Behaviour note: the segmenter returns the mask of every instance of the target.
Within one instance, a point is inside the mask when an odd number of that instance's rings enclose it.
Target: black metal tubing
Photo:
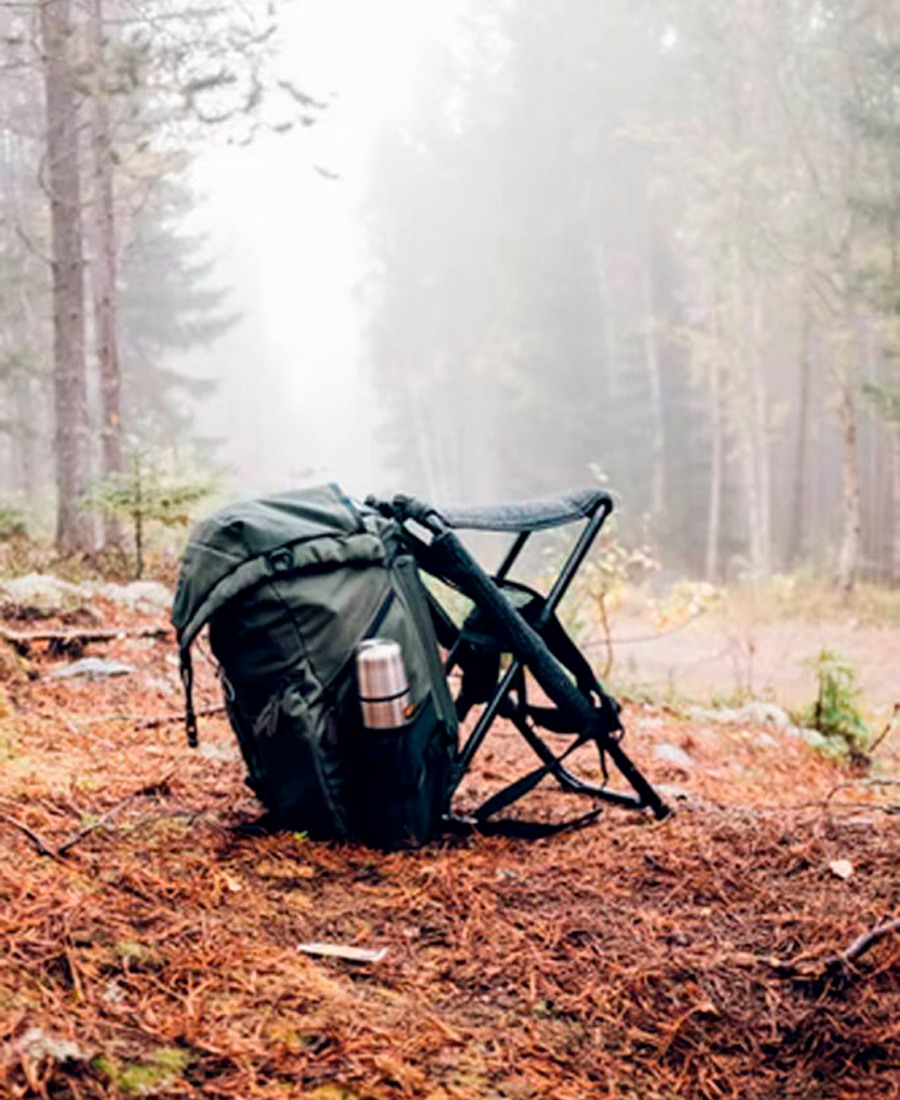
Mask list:
[[[540,736],[531,728],[526,720],[515,717],[512,720],[522,734],[524,739],[543,763],[549,765],[553,762],[551,773],[562,789],[567,792],[599,798],[620,805],[639,808],[645,805],[636,795],[615,791],[611,791],[606,788],[581,779],[568,770],[553,753]]]
[[[514,539],[497,572],[494,576],[495,581],[501,582],[507,575],[523,549],[530,536],[531,532],[520,532]],[[448,651],[448,655],[444,663],[444,671],[445,677],[455,667],[458,650],[462,639],[458,637],[456,641]],[[466,707],[463,712],[458,715],[461,720],[468,711]]]
[[[534,627],[539,632],[549,619],[564,596],[611,510],[608,503],[604,503],[586,523],[562,570],[552,586],[544,607]],[[497,716],[518,672],[524,669],[524,662],[514,657],[510,666],[500,681],[491,700],[485,707],[461,750],[457,766],[454,789],[462,779],[479,747],[483,742],[491,725]],[[521,532],[515,539],[493,579],[500,582],[504,579],[521,552],[529,536],[530,532]],[[455,666],[459,639],[451,649],[445,662],[445,676]]]
[[[597,705],[577,691],[547,648],[539,630],[547,621],[540,617],[533,626],[522,620],[518,626],[517,647],[523,651],[524,657],[512,656],[510,667],[504,673],[461,752],[454,784],[455,789],[494,720],[500,712],[516,678],[527,664],[535,663],[540,667],[532,670],[550,697],[561,709],[582,716],[586,722],[595,726],[594,738],[635,792],[634,796],[584,783],[565,769],[538,735],[529,729],[525,738],[544,763],[554,760],[552,772],[563,787],[620,805],[638,809],[650,809],[659,820],[672,812],[623,750],[617,738],[609,732],[603,732],[599,711],[592,712]],[[502,631],[508,630],[509,606],[494,578],[488,576],[466,550],[440,516],[421,502],[405,498],[395,498],[393,507],[397,519],[413,518],[425,526],[436,536],[436,544],[428,550],[430,557],[441,543],[440,566],[455,576],[461,590],[483,604],[482,609]],[[547,597],[547,615],[551,614],[565,593],[612,507],[611,501],[602,501],[596,512],[591,516]],[[519,532],[503,563],[507,572],[525,544],[524,532]],[[607,710],[613,705],[604,695],[598,705]],[[453,665],[448,657],[446,672]]]
[[[524,667],[518,658],[513,658],[512,662],[502,677],[491,699],[486,705],[462,749],[457,763],[455,780],[453,785],[454,791],[468,768],[475,753],[483,742],[490,726],[496,718],[517,674]]]
[[[535,625],[538,632],[547,622],[564,596],[611,510],[611,506],[604,501],[601,506],[588,521],[569,555],[561,572],[552,586],[544,608]]]
[[[515,562],[523,549],[530,536],[531,532],[520,532],[513,541],[513,542],[495,576],[495,580],[500,581],[504,579]]]

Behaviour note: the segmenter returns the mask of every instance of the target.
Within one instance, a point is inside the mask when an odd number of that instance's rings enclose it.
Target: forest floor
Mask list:
[[[840,956],[860,935],[900,916],[900,748],[896,737],[884,741],[865,775],[816,753],[790,732],[745,721],[712,722],[649,704],[626,706],[627,749],[678,810],[662,823],[610,808],[590,827],[534,842],[494,838],[447,839],[418,852],[382,854],[354,846],[313,843],[299,834],[235,830],[258,816],[230,730],[220,713],[200,720],[200,751],[188,751],[178,720],[181,698],[172,638],[130,635],[53,655],[35,642],[24,657],[3,645],[0,741],[0,1096],[73,1100],[140,1096],[333,1100],[586,1100],[590,1098],[900,1098],[900,933],[877,936],[852,962]],[[464,803],[528,766],[511,731],[500,727],[485,746],[461,798]],[[76,654],[102,656],[131,666],[128,674],[97,680],[54,678]],[[307,956],[297,946],[309,940],[387,950],[381,962],[364,963]],[[94,620],[134,632],[167,622],[97,598]],[[544,789],[533,795],[535,813],[572,813],[564,796]],[[199,660],[198,707],[220,703],[212,670]],[[69,629],[82,619],[5,622],[7,630]]]

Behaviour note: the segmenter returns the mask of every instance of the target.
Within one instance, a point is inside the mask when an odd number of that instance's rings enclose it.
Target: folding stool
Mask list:
[[[649,810],[660,820],[671,811],[624,751],[619,706],[601,687],[587,661],[560,625],[556,611],[613,507],[612,497],[602,488],[571,491],[552,498],[488,506],[436,507],[406,496],[366,501],[402,524],[405,541],[421,569],[467,596],[476,605],[460,627],[432,592],[428,595],[438,641],[446,651],[444,675],[461,672],[461,686],[454,701],[461,722],[479,705],[482,709],[458,752],[450,797],[460,784],[495,720],[500,716],[511,722],[541,763],[491,796],[476,809],[469,822],[483,831],[512,831],[490,819],[534,789],[545,777],[552,777],[563,791],[637,810]],[[532,534],[582,520],[585,524],[545,597],[509,576]],[[488,576],[454,533],[458,530],[508,532],[514,537],[494,577]],[[573,750],[590,742],[597,748],[603,781],[595,784],[577,776],[565,764]],[[550,701],[550,706],[530,703],[526,672],[530,672]],[[558,753],[546,742],[541,730],[571,736],[565,748]],[[629,789],[610,788],[610,763]],[[600,812],[600,807],[564,826],[589,821]],[[558,827],[534,826],[546,833]],[[448,826],[454,821],[447,805]]]

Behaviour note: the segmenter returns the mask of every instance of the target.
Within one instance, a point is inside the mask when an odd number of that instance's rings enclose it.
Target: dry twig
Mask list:
[[[844,950],[838,958],[846,963],[853,963],[872,947],[893,932],[900,931],[900,918],[879,925],[858,936],[848,948]]]
[[[182,711],[142,720],[134,727],[139,730],[154,728],[174,722],[184,721],[185,716]],[[207,717],[225,713],[226,707],[220,704],[196,709],[194,714],[198,717]]]
[[[36,832],[19,820],[8,815],[2,815],[0,818],[0,823],[5,823],[21,831],[33,844],[38,854],[47,856],[54,858],[58,858],[58,852],[54,849]]]
[[[80,841],[109,822],[114,817],[139,797],[163,792],[167,789],[167,785],[174,772],[170,772],[162,779],[145,785],[124,798],[103,814],[95,821],[76,832],[56,848],[56,853],[60,856],[64,855],[77,845]]]
[[[871,757],[877,748],[881,745],[893,728],[898,715],[900,715],[900,701],[895,702],[890,716],[884,728],[875,740],[867,748],[867,755]]]
[[[100,642],[128,638],[154,638],[161,639],[171,636],[172,627],[155,625],[136,629],[112,628],[30,631],[17,631],[6,628],[0,628],[0,639],[8,643],[22,656],[27,656],[33,644],[45,641],[50,647],[62,650],[75,646],[82,647],[93,642]]]

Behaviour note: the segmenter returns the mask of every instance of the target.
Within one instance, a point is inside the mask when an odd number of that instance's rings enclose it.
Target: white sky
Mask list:
[[[381,126],[410,110],[429,41],[452,33],[453,21],[466,0],[295,0],[285,8],[283,72],[301,88],[331,103],[318,125],[301,132],[260,138],[248,147],[223,146],[206,150],[196,159],[192,177],[199,193],[209,196],[197,216],[219,261],[218,279],[234,288],[230,305],[241,310],[245,320],[205,354],[191,356],[197,370],[227,377],[220,398],[207,409],[210,422],[231,409],[230,434],[241,433],[232,451],[242,491],[277,489],[334,478],[359,495],[380,487],[384,479],[372,438],[374,423],[373,396],[361,364],[361,319],[355,299],[366,269],[358,216],[373,144]],[[321,177],[314,164],[340,175],[334,182]],[[200,425],[213,434],[221,434],[221,424]]]

